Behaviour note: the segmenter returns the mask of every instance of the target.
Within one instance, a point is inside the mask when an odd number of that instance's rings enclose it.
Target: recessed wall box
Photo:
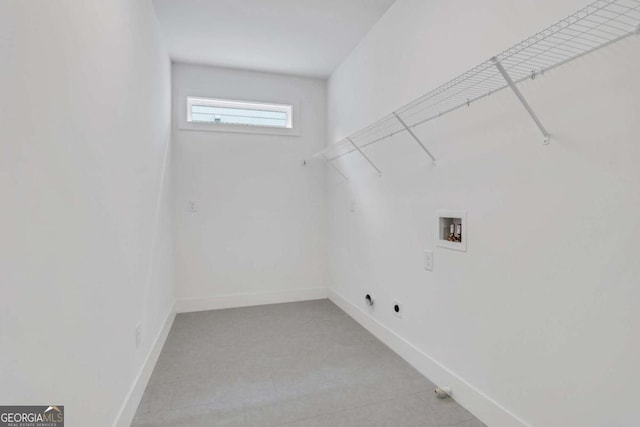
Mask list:
[[[466,211],[461,211],[439,210],[437,224],[438,229],[436,234],[437,238],[437,246],[462,251],[467,251],[468,229],[466,223]]]

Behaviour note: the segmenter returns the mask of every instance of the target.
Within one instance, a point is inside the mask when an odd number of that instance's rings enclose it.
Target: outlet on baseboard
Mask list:
[[[401,303],[397,301],[393,301],[393,305],[392,307],[394,315],[402,319],[403,311],[402,303]]]
[[[137,324],[135,327],[135,341],[136,349],[139,349],[141,342],[141,324]]]

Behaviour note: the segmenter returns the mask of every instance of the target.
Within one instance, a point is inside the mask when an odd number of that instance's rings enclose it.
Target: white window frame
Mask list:
[[[300,132],[299,121],[300,114],[299,103],[290,101],[281,102],[277,101],[265,102],[253,100],[248,101],[211,96],[201,91],[180,90],[178,98],[178,110],[179,116],[178,129],[189,130],[241,133],[250,133],[272,135],[284,135],[299,136]],[[287,127],[270,126],[266,125],[234,124],[197,121],[192,120],[192,105],[207,105],[231,108],[253,109],[260,110],[281,111],[287,113]]]
[[[241,126],[252,126],[288,129],[292,129],[292,111],[293,107],[291,105],[273,104],[232,100],[195,97],[187,97],[187,122],[195,122],[192,118],[192,108],[194,105],[201,106],[206,106],[226,108],[234,108],[248,110],[282,112],[286,114],[286,122],[285,126],[254,125],[250,124],[233,124],[229,123],[228,125]],[[205,123],[218,125],[221,123],[202,122]]]

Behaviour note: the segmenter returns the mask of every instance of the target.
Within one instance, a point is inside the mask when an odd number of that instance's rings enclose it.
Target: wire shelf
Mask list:
[[[509,86],[509,78],[515,83],[538,76],[552,69],[634,34],[640,34],[640,0],[598,0],[545,29],[409,103],[365,128],[319,152],[315,156],[331,161],[406,131],[470,104]],[[501,74],[500,65],[507,75]]]

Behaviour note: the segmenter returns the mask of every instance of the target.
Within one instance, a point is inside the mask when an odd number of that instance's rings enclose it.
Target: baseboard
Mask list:
[[[179,313],[229,308],[280,303],[319,299],[323,299],[328,297],[327,288],[321,287],[316,288],[308,288],[266,292],[254,293],[244,293],[223,295],[201,298],[182,298],[177,300],[176,305],[176,312]]]
[[[361,308],[353,304],[337,292],[331,289],[327,291],[329,299],[414,367],[432,382],[441,386],[449,386],[453,391],[453,397],[463,406],[490,427],[531,427],[530,425],[473,386],[440,363],[378,321]]]
[[[113,425],[115,427],[129,427],[134,417],[147,385],[175,318],[176,311],[174,307],[171,307],[162,328],[156,337],[146,358],[117,416]]]

